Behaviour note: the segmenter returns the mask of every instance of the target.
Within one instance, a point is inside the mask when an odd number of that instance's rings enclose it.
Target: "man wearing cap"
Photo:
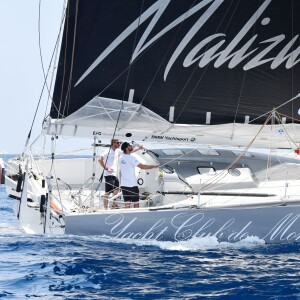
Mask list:
[[[130,208],[130,202],[134,202],[134,208],[139,208],[139,190],[137,184],[137,179],[135,173],[135,167],[138,167],[142,169],[149,169],[158,168],[160,165],[145,165],[141,163],[134,157],[129,154],[143,148],[140,145],[138,149],[133,150],[133,147],[128,142],[124,142],[121,147],[123,154],[120,158],[119,161],[121,176],[121,188],[125,204],[125,208]]]
[[[103,203],[104,209],[108,209],[108,198],[110,193],[114,193],[112,194],[115,195],[119,192],[119,181],[117,177],[118,175],[118,162],[121,152],[119,148],[121,143],[118,139],[112,139],[110,148],[103,153],[98,160],[98,161],[104,170],[105,186],[105,194],[103,199]],[[112,208],[117,207],[115,199],[112,204]]]

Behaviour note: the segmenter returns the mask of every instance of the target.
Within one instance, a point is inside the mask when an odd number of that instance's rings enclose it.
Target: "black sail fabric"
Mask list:
[[[168,120],[170,105],[175,107],[174,119],[175,123],[192,124],[203,124],[244,123],[247,115],[252,123],[263,123],[267,117],[258,117],[281,105],[299,93],[300,87],[300,17],[300,1],[272,0],[253,0],[249,1],[229,0],[127,0],[90,0],[86,1],[70,0],[66,14],[64,33],[50,115],[53,119],[65,117],[77,110],[97,95],[127,101],[130,88],[134,90],[134,102],[139,103]],[[295,100],[279,108],[279,112],[297,119],[300,100]],[[207,112],[212,114],[208,121]],[[287,122],[291,122],[292,118],[287,118]]]

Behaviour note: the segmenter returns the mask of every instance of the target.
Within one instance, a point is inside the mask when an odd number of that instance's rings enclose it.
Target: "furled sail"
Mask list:
[[[174,123],[187,124],[264,123],[267,113],[274,108],[281,106],[279,110],[285,117],[287,122],[297,122],[300,103],[299,98],[282,106],[281,105],[300,92],[300,17],[300,1],[268,0],[239,1],[235,0],[129,0],[92,0],[86,1],[70,0],[66,13],[65,26],[51,112],[51,118],[63,118],[73,113],[96,96],[125,100],[131,88],[135,91],[134,100],[168,121],[170,107],[175,106]]]
[[[75,112],[65,118],[59,119],[47,119],[43,125],[43,133],[49,135],[97,138],[109,142],[112,136],[125,139],[155,143],[161,142],[171,144],[184,144],[195,145],[204,144],[265,147],[276,148],[298,147],[300,140],[300,126],[293,123],[287,124],[282,123],[270,126],[255,124],[235,124],[201,125],[175,124],[167,121],[155,113],[139,104],[107,98],[97,96]],[[271,113],[268,118],[275,118],[277,114]]]

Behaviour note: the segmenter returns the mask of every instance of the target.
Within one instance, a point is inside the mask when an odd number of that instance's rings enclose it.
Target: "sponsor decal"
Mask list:
[[[152,134],[151,139],[158,140],[173,141],[184,142],[188,142],[189,140],[189,138],[185,137],[168,136],[157,135],[153,135]],[[191,138],[190,141],[194,141],[196,140],[195,138]]]
[[[300,241],[300,233],[298,233],[292,230],[293,226],[297,226],[295,222],[299,222],[300,218],[299,214],[295,215],[291,213],[282,218],[278,223],[274,225],[274,226],[267,234],[263,239],[268,239],[272,241],[278,239],[281,241]],[[298,227],[296,228],[299,228],[299,224]]]
[[[250,220],[238,219],[234,217],[228,218],[218,218],[208,217],[202,212],[193,213],[189,212],[176,213],[172,216],[168,214],[161,218],[156,218],[153,216],[150,218],[145,218],[145,213],[138,217],[139,214],[132,214],[132,218],[126,214],[113,214],[106,217],[104,221],[105,225],[103,229],[108,231],[103,233],[119,238],[145,239],[158,240],[182,241],[196,237],[215,237],[220,241],[236,242],[251,236],[256,236],[268,242],[295,242],[300,241],[300,232],[295,230],[299,227],[300,215],[291,213],[284,215],[278,222],[271,220],[267,223],[262,220]]]
[[[252,16],[241,25],[241,28],[231,40],[227,37],[226,32],[215,32],[202,40],[183,58],[183,67],[194,67],[197,63],[200,68],[206,67],[209,63],[213,62],[214,68],[219,68],[227,64],[228,69],[232,69],[243,63],[243,69],[246,71],[268,63],[271,69],[275,69],[284,64],[287,70],[299,63],[300,46],[296,44],[300,41],[298,33],[293,37],[280,34],[268,37],[262,41],[258,34],[251,35],[251,38],[247,39],[246,36],[253,31],[254,27],[262,26],[266,35],[268,32],[268,27],[272,25],[272,20],[267,15],[268,7],[272,5],[272,0],[264,0],[260,6],[253,10]],[[158,30],[157,25],[167,9],[169,5],[173,5],[171,0],[158,0],[150,7],[138,18],[125,29],[98,57],[79,79],[75,85],[77,85],[101,63],[104,59],[130,36],[136,32],[137,28],[144,23],[148,24],[137,43],[132,56],[131,64],[147,49],[171,30],[181,25],[187,19],[195,15],[199,15],[198,19],[186,34],[176,47],[165,67],[164,76],[165,82],[169,73],[178,58],[184,51],[190,42],[205,25],[212,16],[218,11],[222,9],[223,0],[203,0],[187,11],[183,13],[164,28],[159,31],[150,39],[151,35]],[[276,56],[270,56],[271,50],[278,49]],[[266,16],[262,17],[264,13]]]

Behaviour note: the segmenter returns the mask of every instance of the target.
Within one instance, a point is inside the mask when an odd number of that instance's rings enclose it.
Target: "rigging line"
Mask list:
[[[121,113],[123,109],[123,104],[128,83],[130,71],[131,69],[131,62],[129,62],[129,65],[127,69],[128,71],[126,78],[126,82],[125,83],[123,96],[120,109],[118,115],[115,125],[112,137],[112,141],[115,137],[115,136],[120,119]],[[141,13],[143,9],[144,5],[144,0],[143,1],[141,7],[139,19],[138,24],[132,49],[131,57],[131,59],[134,52],[134,48],[136,43],[138,32],[139,27],[141,18]],[[110,154],[112,144],[109,149],[108,154],[106,159],[105,164],[106,165],[108,158]],[[100,177],[99,181],[102,182],[104,174],[104,168]]]
[[[26,140],[24,149],[22,155],[23,157],[24,153],[24,152],[28,145],[31,135],[33,127],[37,114],[42,98],[43,93],[46,85],[47,85],[47,78],[49,74],[49,72],[54,55],[54,52],[56,51],[53,51],[49,66],[47,71],[47,75],[45,77],[44,68],[43,69],[44,77],[44,81],[41,93],[40,94],[39,100],[35,111],[31,126]],[[38,23],[39,41],[39,47],[40,45],[40,4],[39,7],[39,12]],[[56,43],[55,48],[56,46],[58,41],[56,41]],[[41,59],[42,61],[42,56]],[[43,66],[43,63],[42,65]]]
[[[55,157],[56,145],[57,140],[55,135],[52,135],[51,140],[51,164],[50,171],[51,173],[54,168],[54,161]]]
[[[22,157],[24,154],[25,150],[27,147],[30,140],[31,135],[34,123],[37,115],[38,109],[40,105],[43,93],[46,83],[46,81],[44,81],[41,93],[40,94],[40,95],[37,107],[36,108],[32,122],[28,135],[26,140],[24,149],[22,153]]]
[[[233,166],[235,165],[238,160],[239,162],[239,160],[248,150],[251,146],[255,140],[257,138],[264,127],[268,123],[272,116],[272,113],[270,113],[268,117],[266,119],[263,125],[262,125],[257,133],[250,142],[247,146],[242,152],[241,154],[232,165]]]
[[[126,81],[125,83],[123,95],[121,105],[115,125],[114,130],[112,136],[112,141],[115,137],[115,136],[118,126],[120,119],[121,113],[123,109],[123,104],[125,97],[125,95],[129,79],[131,68],[132,63],[129,60],[129,65],[124,73],[127,71]],[[144,0],[143,0],[140,11],[139,19],[138,24],[136,31],[135,38],[133,44],[131,56],[131,59],[134,52],[134,48],[136,44],[138,32],[139,27],[141,18],[142,12],[144,5]],[[99,183],[103,181],[104,172],[104,168],[99,179]],[[106,164],[111,151],[111,146],[113,145],[110,145],[110,146],[105,163],[106,166]]]
[[[279,113],[275,111],[276,115],[277,116],[275,116],[278,121],[281,125],[284,130],[284,133],[287,138],[287,140],[291,142],[290,145],[291,143],[294,144],[295,147],[298,148],[298,146],[291,137],[285,127],[285,126],[280,117],[280,114]]]
[[[292,39],[294,35],[294,2],[295,1],[291,0],[292,2],[292,21],[291,19],[292,25]],[[294,93],[294,68],[292,68],[291,73],[292,71],[292,76],[291,74],[292,80],[292,96]],[[292,57],[294,60],[294,44],[292,44]],[[294,104],[292,101],[292,116],[294,116]],[[292,123],[294,123],[294,118],[292,118]],[[296,131],[295,129],[295,133],[296,135]],[[299,146],[298,147],[299,149]]]
[[[148,51],[158,43],[162,37],[161,35],[160,37],[156,39],[153,43],[144,50],[143,53],[139,54],[139,55],[132,63],[131,61],[131,66],[139,61],[144,55],[148,53]],[[129,69],[129,66],[128,66],[110,83],[101,91],[96,95],[99,96],[103,93],[115,82]]]
[[[193,68],[193,71],[187,81],[182,90],[178,96],[175,101],[172,105],[175,106],[183,92],[186,88],[189,82],[198,68],[198,66],[195,66],[194,70]],[[221,21],[216,29],[215,33],[217,32],[226,16],[233,2],[233,0],[232,0],[227,9]],[[226,32],[227,29],[235,12],[237,8],[238,4],[237,4],[234,10],[226,27],[224,32]],[[201,77],[199,81],[198,82],[200,82],[205,74],[208,67],[208,65],[207,65],[204,70],[204,71],[201,75]],[[212,41],[206,46],[205,51],[208,49],[212,42]],[[176,122],[178,118],[177,118],[174,123],[176,123]],[[183,109],[186,107],[185,105]],[[182,112],[183,111],[181,111],[180,116]],[[237,2],[239,3],[240,0]],[[196,86],[199,84],[197,82],[197,85]],[[193,92],[192,93],[193,95]]]
[[[225,188],[226,190],[226,186],[231,185],[231,183],[227,182],[223,182],[225,183],[219,183],[219,185],[215,187],[213,187],[209,190],[212,191],[218,191],[220,189]],[[238,182],[241,183],[242,183],[252,178],[252,176],[250,173],[249,175],[240,181]],[[244,188],[242,192],[241,190],[241,194],[247,193],[246,192],[250,189],[252,188],[250,188]],[[220,179],[220,180],[224,178],[228,174],[224,174],[226,175],[221,178]],[[203,185],[205,185],[205,183],[209,180],[207,180],[203,182]],[[223,172],[223,171],[224,170],[220,171]],[[193,183],[196,184],[196,182]]]
[[[40,35],[41,30],[40,26],[41,12],[41,4],[42,0],[40,0],[39,3],[38,23],[38,40],[39,50],[41,65],[44,78],[44,79],[46,82],[46,86],[48,93],[48,94],[51,98],[50,93],[50,88],[48,86],[47,82],[48,72],[46,77],[44,66],[42,54],[41,45],[41,33]],[[55,46],[56,48],[56,44],[57,44],[56,42]]]
[[[247,73],[248,72],[244,71],[244,75],[242,81],[242,83],[239,95],[238,102],[236,108],[233,124],[235,124],[238,113],[239,108],[242,96],[244,86],[246,79]],[[257,24],[256,21],[252,31],[252,39],[255,33],[256,25]],[[250,58],[250,56],[247,57],[247,62],[249,62]],[[234,134],[234,130],[234,126],[233,125],[232,134]],[[249,51],[250,50],[249,52],[251,52],[252,46],[251,44]],[[260,3],[261,1],[258,2],[258,7],[260,7]],[[258,14],[258,10],[256,10],[256,15]]]
[[[71,60],[70,73],[68,85],[68,89],[66,95],[64,103],[63,114],[68,113],[69,107],[70,96],[71,90],[71,84],[73,76],[74,57],[76,41],[77,29],[78,12],[78,8],[79,0],[76,0],[75,16],[75,20],[73,38],[72,53]]]
[[[107,164],[107,162],[109,158],[111,152],[112,142],[112,141],[114,138],[113,139],[112,137],[111,142],[107,155],[104,165],[105,167],[103,169],[99,179],[99,183],[102,183],[103,181],[104,174],[105,168]],[[113,161],[114,161],[116,153],[115,151],[117,150],[114,150],[114,154]],[[113,134],[113,138],[115,135],[115,131]],[[103,154],[99,157],[104,156]]]
[[[130,67],[131,66],[137,62],[144,56],[142,55],[144,55],[157,43],[159,39],[156,41],[151,45],[150,45],[148,49],[144,50],[144,52],[140,54],[141,55],[134,60],[136,61],[131,62],[129,66],[128,66],[112,81],[101,91],[97,94],[97,96],[101,96],[102,92],[103,93],[112,85],[126,72],[127,72]]]
[[[300,119],[295,118],[284,114],[277,111],[276,111],[279,116],[282,116],[290,119],[293,120],[300,122]]]
[[[115,137],[115,136],[120,119],[121,113],[123,109],[123,104],[128,83],[129,77],[130,72],[132,63],[130,62],[129,61],[129,66],[121,73],[126,73],[124,72],[128,71],[126,78],[122,100],[120,109],[118,115],[115,125],[113,134],[112,135],[112,141]],[[131,56],[132,57],[137,38],[138,32],[139,27],[141,18],[141,13],[143,9],[144,4],[144,0],[143,1],[141,7],[138,25],[137,28],[134,41],[133,44]],[[103,180],[104,172],[104,168],[99,179],[100,184]],[[110,146],[105,163],[106,166],[106,164],[111,151],[111,146],[113,145],[110,145]],[[100,95],[103,91],[99,94]],[[104,91],[106,89],[105,87]]]
[[[59,116],[61,117],[65,117],[60,113],[59,108],[58,106],[57,108],[57,106],[54,102],[53,100],[52,104],[52,108],[54,108],[56,110],[57,114],[57,118],[59,118]],[[46,120],[47,115],[45,118]],[[60,102],[61,104],[61,101]]]
[[[265,121],[263,125],[262,125],[257,133],[250,142],[241,153],[226,169],[227,170],[231,168],[234,168],[236,164],[240,159],[246,153],[253,143],[260,133],[264,127],[268,122],[272,116],[272,114],[271,113]],[[221,178],[225,172],[226,171],[224,171],[214,178],[211,179],[211,183],[209,179],[208,181],[209,183],[204,186],[203,187],[204,190],[209,188],[212,185],[218,182]]]
[[[275,111],[273,111],[272,114],[271,119],[270,132],[271,132],[269,140],[269,150],[267,162],[266,175],[265,173],[266,177],[266,181],[268,179],[269,175],[269,170],[271,166],[272,162],[271,150],[272,144],[272,139],[273,135],[272,135],[274,124],[275,126]]]
[[[291,20],[292,26],[292,40],[294,36],[294,0],[291,0],[292,4],[292,9],[291,7],[292,12],[292,16]],[[292,82],[291,88],[292,96],[294,93],[294,68],[291,68],[291,74],[292,72],[291,76]],[[294,60],[294,43],[292,43],[292,60]],[[294,116],[294,103],[292,103],[292,116]]]
[[[185,109],[198,85],[204,76],[208,68],[208,63],[205,68],[195,86],[192,90],[187,100],[184,104],[177,117],[175,121],[174,120],[174,124],[177,123],[178,120],[181,115]],[[179,99],[183,93],[191,79],[194,75],[196,71],[197,69],[198,71],[198,65],[196,65],[186,83],[179,94],[175,101],[172,105],[175,106],[175,105],[179,100]],[[233,2],[233,0],[232,0],[221,20],[221,21],[215,31],[215,35],[216,34],[227,14]],[[238,4],[237,4],[231,17],[226,28],[227,29],[235,12],[237,8]],[[209,42],[205,49],[205,51],[208,49],[212,42],[213,41]],[[237,2],[239,3],[241,1],[240,0]]]
[[[227,32],[229,26],[235,14],[240,2],[240,0],[236,3],[236,4],[231,15],[229,20],[225,28],[224,32]],[[233,3],[233,0],[232,0],[225,14],[226,15],[230,8]],[[224,17],[221,21],[221,24],[222,22],[224,19]]]
[[[278,108],[280,108],[285,105],[292,101],[293,101],[299,97],[300,97],[300,93],[298,94],[294,97],[292,98],[280,105],[265,113],[250,121],[249,124],[252,123],[260,118],[261,118],[269,114],[274,110],[278,110]]]
[[[62,13],[60,26],[58,35],[57,40],[57,44],[54,49],[56,49],[55,52],[53,66],[53,70],[50,83],[50,92],[52,89],[52,94],[54,90],[53,85],[53,84],[56,72],[57,64],[58,54],[60,47],[62,32],[62,30],[65,19],[66,13],[65,15],[66,9],[66,4],[67,0],[64,0],[63,8]],[[53,97],[51,97],[51,94],[49,94],[47,104],[45,110],[44,119],[46,119],[49,114],[49,112],[47,115],[48,110],[48,106],[51,99],[51,104],[53,100]],[[56,110],[56,105],[51,105],[54,106]]]
[[[68,41],[69,25],[70,7],[70,0],[68,0],[67,11],[65,19],[65,42],[64,57],[63,62],[64,60],[63,69],[63,76],[61,86],[61,92],[59,105],[58,110],[56,106],[55,107],[57,110],[57,114],[58,112],[57,118],[61,117],[65,117],[64,116],[61,112],[61,108],[63,99],[64,85],[66,74],[66,61],[67,51]]]
[[[47,71],[47,75],[46,76],[44,65],[42,52],[41,43],[41,4],[42,0],[40,0],[39,3],[38,25],[38,41],[40,58],[43,75],[46,82],[46,86],[48,93],[48,99],[51,99],[52,101],[51,93],[51,89],[53,77],[52,78],[50,85],[50,87],[48,86],[47,81],[48,76],[50,68],[50,67],[49,67]],[[59,48],[58,47],[61,31],[64,20],[64,13],[63,13],[59,30],[59,34],[58,34],[54,48],[50,62],[50,66],[51,66],[52,61],[54,56],[55,50]],[[47,107],[46,108],[44,116],[45,117],[46,117]]]
[[[122,102],[124,101],[125,97],[125,95],[129,79],[129,77],[131,69],[131,62],[134,51],[135,45],[136,47],[137,38],[140,26],[141,17],[144,5],[144,1],[146,0],[143,0],[140,10],[139,18],[137,28],[135,32],[135,37],[133,42],[131,55],[130,57],[129,66],[126,78],[126,82],[125,83],[123,95]]]
[[[181,23],[169,46],[160,64],[151,81],[147,89],[146,90],[145,94],[142,99],[140,103],[142,104],[146,97],[155,79],[158,74],[158,73],[167,57],[171,49],[171,48],[175,42],[176,39],[183,25],[186,20],[186,15],[187,17],[188,13],[190,10],[194,5],[197,0],[194,0],[193,2],[186,13],[185,16],[184,20]]]
[[[50,88],[47,83],[47,79],[50,67],[48,70],[46,76],[44,65],[42,52],[41,39],[41,8],[42,0],[40,0],[39,3],[39,8],[38,25],[38,29],[39,51],[41,63],[42,71],[43,71],[44,79],[46,82],[46,86],[48,93],[48,97],[51,98],[51,94],[50,89],[51,91],[51,86],[50,84]],[[58,42],[60,35],[63,19],[62,21],[59,29],[59,33],[55,44],[53,53],[51,59],[50,64],[51,66],[51,64],[55,49],[57,49]]]

